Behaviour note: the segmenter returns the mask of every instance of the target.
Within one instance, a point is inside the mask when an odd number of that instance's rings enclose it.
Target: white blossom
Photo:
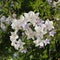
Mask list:
[[[49,32],[49,35],[53,37],[54,37],[54,34],[57,33],[53,30]]]
[[[12,19],[10,15],[7,19],[6,17],[6,24],[10,24],[9,25],[12,23]]]
[[[16,30],[15,32],[11,32],[10,40],[12,41],[16,41],[17,38],[18,40],[18,36]]]
[[[6,17],[4,16],[1,17],[1,22],[6,22]]]
[[[44,41],[40,42],[40,48],[43,48],[44,46],[44,42],[42,42]]]
[[[34,38],[35,33],[31,30],[33,29],[31,29],[30,28],[26,30],[25,33],[26,34],[28,39],[32,38],[33,40]]]
[[[54,29],[53,22],[54,21],[49,21],[49,20],[48,18],[45,22],[46,27],[49,31],[53,29]]]
[[[15,19],[14,18],[11,25],[12,27],[12,29],[19,30],[21,28],[19,20]]]
[[[45,47],[47,44],[50,44],[50,39],[48,39],[44,40]]]
[[[40,39],[40,38],[36,38],[38,39],[32,42],[34,42],[36,47],[38,46],[43,47],[44,45],[43,40]]]
[[[34,25],[32,26],[35,26],[38,19],[39,19],[38,15],[40,14],[38,13],[35,14],[33,11],[28,12],[30,13],[24,13],[25,19],[28,21],[26,22],[30,22]]]
[[[22,39],[20,39],[17,41],[18,40],[12,41],[11,45],[14,46],[14,47],[16,50],[24,48],[23,47],[23,46],[25,43],[20,40]]]
[[[6,31],[6,27],[2,22],[0,26],[3,31]]]
[[[43,35],[47,33],[47,30],[45,25],[43,24],[42,24],[39,26],[36,25],[35,28],[36,32],[36,36],[41,36],[39,37],[43,38]]]

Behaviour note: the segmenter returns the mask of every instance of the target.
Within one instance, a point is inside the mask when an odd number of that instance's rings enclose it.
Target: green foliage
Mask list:
[[[0,17],[4,15],[7,17],[7,16],[11,15],[11,17],[13,13],[16,13],[17,15],[17,17],[24,13],[24,12],[28,12],[32,10],[35,12],[39,12],[40,13],[40,17],[45,20],[46,19],[48,18],[49,19],[54,21],[54,25],[56,28],[56,34],[54,38],[52,38],[51,44],[46,46],[47,47],[45,47],[41,49],[39,49],[39,48],[34,46],[34,43],[33,45],[31,41],[31,47],[30,51],[28,48],[28,51],[25,55],[24,53],[22,54],[18,51],[16,51],[12,46],[11,48],[11,43],[9,38],[11,29],[9,25],[6,32],[3,32],[0,28],[0,60],[11,60],[11,58],[14,60],[58,60],[56,59],[60,58],[60,4],[59,4],[55,7],[52,8],[48,3],[47,0],[0,0]],[[18,54],[18,55],[14,57],[13,55],[14,53]],[[30,42],[30,40],[28,41],[29,40],[25,41],[27,44]],[[59,21],[58,21],[54,18],[59,18]]]

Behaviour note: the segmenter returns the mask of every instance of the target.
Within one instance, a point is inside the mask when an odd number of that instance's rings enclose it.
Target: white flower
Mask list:
[[[39,19],[38,15],[40,14],[38,13],[35,14],[33,11],[28,12],[30,13],[24,13],[25,19],[26,20],[28,21],[26,22],[30,22],[34,25],[32,26],[35,26],[38,19]]]
[[[24,27],[27,23],[27,19],[26,21],[23,15],[21,15],[19,21],[20,22],[20,26],[24,28]]]
[[[21,41],[21,40],[20,38],[17,42],[16,40],[11,42],[11,45],[14,46],[14,47],[16,50],[21,49],[23,49],[23,46],[25,43]]]
[[[44,47],[43,39],[42,41],[40,38],[36,38],[38,39],[32,42],[34,42],[36,47],[38,46],[43,47]]]
[[[20,16],[20,20],[21,22],[25,21],[24,18],[24,16],[22,15]]]
[[[19,38],[17,34],[17,31],[13,31],[15,32],[11,32],[10,41],[11,41],[11,45],[14,46],[18,38]]]
[[[35,34],[33,30],[32,32],[32,28],[31,30],[30,28],[26,30],[25,33],[27,35],[27,39],[28,39],[32,38],[34,41],[34,36]]]
[[[36,25],[35,28],[36,32],[43,32],[43,27],[39,26]]]
[[[1,22],[6,22],[6,17],[4,16],[1,17]]]
[[[42,24],[39,26],[36,25],[35,28],[36,32],[41,32],[42,34],[46,34],[47,33],[46,26],[45,24]]]
[[[12,40],[11,42],[11,46],[15,46],[16,44],[16,40]]]
[[[52,2],[52,0],[48,0],[48,3],[51,4]]]
[[[19,48],[22,48],[25,43],[20,40],[22,39],[19,39],[17,43],[18,45],[19,43]]]
[[[32,42],[34,42],[36,47],[40,45],[41,41],[42,40],[38,39],[34,41]]]
[[[16,41],[17,38],[18,40],[18,36],[16,30],[15,32],[11,32],[10,40],[12,41]]]
[[[28,12],[30,13],[24,13],[25,18],[31,19],[34,18],[35,14],[33,11]]]
[[[13,19],[12,24],[11,25],[13,29],[18,30],[24,28],[24,27],[27,22],[27,21],[24,20],[24,16],[22,15],[21,14],[20,19],[16,20],[18,19]]]
[[[16,40],[16,45],[15,43],[14,47],[16,50],[24,48],[23,47],[23,46],[25,43],[21,41],[21,40],[20,38],[17,42]]]
[[[44,21],[42,19],[41,19],[37,20],[37,21],[36,25],[41,26],[39,25],[44,24]]]
[[[44,40],[45,47],[47,44],[50,44],[50,39],[48,39]]]
[[[40,41],[40,48],[43,48],[44,46],[43,40],[41,43]]]
[[[28,30],[29,28],[29,24],[25,24],[22,26],[24,30]]]
[[[12,23],[12,19],[10,15],[7,19],[6,17],[6,24],[11,24]]]
[[[1,26],[0,26],[3,31],[6,31],[6,26],[2,23],[1,22]]]
[[[40,36],[40,38],[43,38],[43,35],[47,33],[46,26],[43,24],[42,24],[39,26],[36,25],[35,28],[36,32],[36,36]]]
[[[57,33],[53,30],[49,32],[49,35],[53,37],[54,37],[54,34]]]
[[[12,26],[12,29],[19,30],[21,28],[19,20],[13,19],[11,26]]]
[[[39,37],[42,39],[43,39],[43,33],[41,32],[35,32],[35,36],[36,38]]]
[[[46,27],[49,31],[53,29],[54,29],[53,22],[54,21],[49,21],[48,18],[45,22]]]
[[[14,45],[14,47],[17,51],[19,48],[19,44],[17,44],[17,41]]]

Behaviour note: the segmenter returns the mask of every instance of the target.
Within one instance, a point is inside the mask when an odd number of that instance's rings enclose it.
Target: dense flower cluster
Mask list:
[[[52,36],[53,37],[55,33],[55,31],[54,31],[53,21],[49,21],[49,19],[48,19],[45,21],[40,18],[39,18],[39,13],[34,13],[33,11],[31,11],[27,13],[24,13],[24,15],[21,15],[19,19],[14,18],[14,19],[12,20],[12,23],[11,26],[14,31],[14,32],[11,32],[10,40],[11,40],[11,45],[14,46],[15,49],[17,50],[20,50],[22,52],[26,53],[27,50],[26,48],[24,48],[24,46],[26,43],[24,42],[24,40],[22,40],[22,36],[24,36],[24,35],[27,36],[28,41],[29,39],[32,39],[34,44],[35,44],[36,47],[39,47],[41,48],[47,45],[47,44],[50,44],[50,37]],[[22,30],[22,34],[21,33],[19,33],[19,30]],[[18,35],[18,33],[21,34],[21,36]],[[45,35],[48,35],[48,36],[46,36],[46,38],[45,38]],[[48,36],[50,36],[48,37]]]

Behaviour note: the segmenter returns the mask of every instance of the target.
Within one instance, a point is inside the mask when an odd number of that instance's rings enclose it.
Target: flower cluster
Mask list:
[[[6,31],[7,27],[7,25],[11,25],[13,19],[16,18],[16,14],[14,12],[11,17],[10,14],[7,18],[3,15],[0,19],[0,28],[4,31]]]
[[[21,52],[25,52],[26,53],[27,49],[26,48],[24,48],[24,45],[27,44],[24,42],[24,40],[22,40],[22,36],[24,36],[24,35],[27,36],[28,41],[30,39],[33,40],[33,42],[35,44],[36,47],[40,47],[41,48],[47,45],[47,44],[50,44],[50,38],[52,36],[53,38],[54,34],[55,34],[55,31],[54,31],[53,21],[49,21],[49,19],[48,19],[45,21],[40,18],[39,18],[39,13],[34,13],[33,11],[31,11],[27,13],[24,13],[24,15],[21,15],[19,19],[17,19],[16,18],[12,20],[12,23],[11,26],[14,31],[14,32],[11,32],[10,41],[11,41],[11,45],[14,46],[15,49],[17,50],[20,50]],[[22,33],[19,33],[19,30],[22,30]],[[21,36],[18,35],[20,34]],[[46,38],[45,35],[46,35]],[[47,36],[47,35],[49,35]],[[19,34],[18,34],[19,33]],[[49,36],[49,37],[48,37]]]
[[[7,27],[6,26],[7,24],[10,25],[12,21],[12,19],[10,15],[7,19],[5,16],[2,16],[0,19],[0,28],[4,31],[6,31]]]

